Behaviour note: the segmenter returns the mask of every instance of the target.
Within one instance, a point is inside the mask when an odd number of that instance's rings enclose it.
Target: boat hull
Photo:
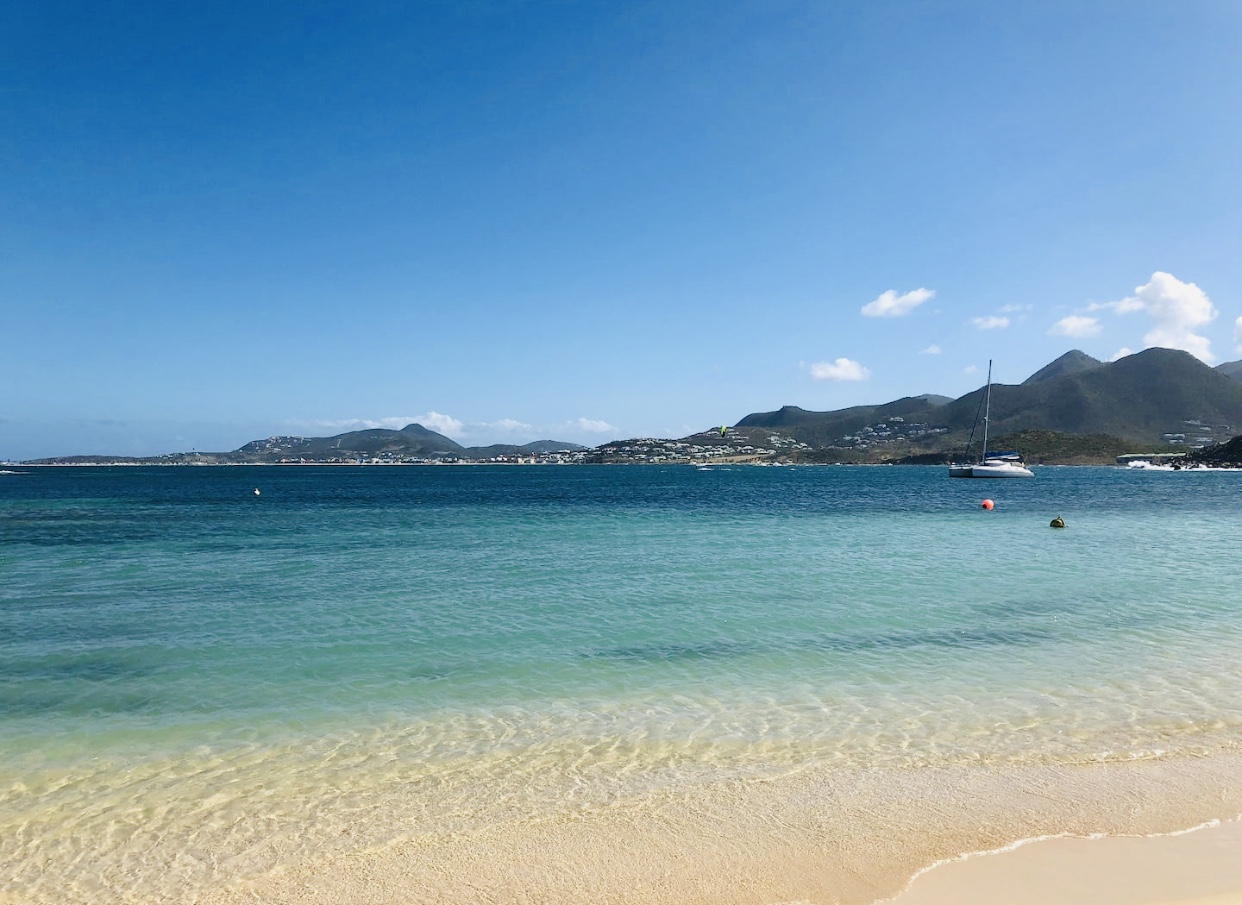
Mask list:
[[[957,478],[1031,478],[1035,476],[1029,469],[1022,465],[1014,463],[987,463],[976,465],[949,465],[949,476]]]

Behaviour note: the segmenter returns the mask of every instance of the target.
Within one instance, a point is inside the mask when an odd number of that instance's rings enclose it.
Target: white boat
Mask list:
[[[949,477],[954,478],[1001,478],[1034,477],[1034,473],[1024,465],[1018,453],[1002,453],[989,455],[987,448],[990,413],[990,400],[992,363],[989,359],[988,376],[984,399],[983,432],[981,454],[978,462],[968,463],[953,463],[949,465]],[[969,455],[969,441],[966,454]]]
[[[1033,473],[1020,459],[1005,457],[990,457],[984,459],[978,464],[965,467],[971,472],[966,475],[953,475],[951,466],[951,476],[983,478],[1034,477]]]

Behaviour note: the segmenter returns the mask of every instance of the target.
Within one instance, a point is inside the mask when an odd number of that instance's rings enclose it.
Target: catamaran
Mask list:
[[[950,463],[949,468],[949,476],[955,478],[991,478],[1034,477],[1033,473],[1022,463],[1020,455],[1016,452],[994,453],[989,455],[987,447],[990,407],[992,360],[989,360],[988,375],[984,403],[982,448],[978,462],[970,463]],[[966,453],[968,459],[969,453],[970,441],[968,441]],[[978,415],[976,415],[976,427],[978,423]],[[973,440],[974,428],[970,438]]]

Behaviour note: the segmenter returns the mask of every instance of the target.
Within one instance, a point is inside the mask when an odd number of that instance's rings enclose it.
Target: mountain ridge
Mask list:
[[[542,440],[520,445],[495,444],[484,447],[467,447],[414,421],[399,430],[383,429],[368,429],[349,432],[325,438],[275,437],[250,442],[233,452],[240,457],[320,458],[374,458],[381,457],[420,458],[461,458],[476,459],[562,451],[578,451],[587,447],[563,441]]]
[[[1242,426],[1242,361],[1210,367],[1184,351],[1153,347],[1112,362],[1104,362],[1072,349],[1018,384],[992,384],[989,435],[1034,438],[1060,436],[1084,438],[1110,437],[1120,443],[1154,447],[1181,444],[1192,447],[1221,442]],[[766,447],[765,438],[783,437],[784,449],[829,450],[834,460],[893,461],[891,454],[912,460],[933,459],[963,445],[982,407],[986,385],[955,399],[934,394],[902,397],[886,403],[819,412],[792,405],[744,416],[732,428],[733,434],[705,442]],[[77,456],[32,460],[28,464],[92,464],[106,461],[152,463],[209,462],[228,463],[502,460],[564,452],[578,453],[595,449],[568,442],[545,440],[520,445],[498,444],[469,448],[414,421],[399,430],[373,428],[318,438],[278,436],[250,442],[226,453],[179,453],[150,457]],[[716,433],[716,429],[681,439],[695,442]]]
[[[1227,362],[1216,366],[1215,370],[1236,381],[1242,382],[1242,360]]]
[[[1066,353],[1030,376],[1022,384],[1027,385],[1069,374],[1081,373],[1104,365],[1104,363],[1076,349]]]
[[[1205,364],[1184,351],[1152,347],[1113,362],[1103,363],[1077,350],[1065,354],[1018,385],[992,383],[990,430],[995,435],[1033,429],[1076,435],[1108,434],[1136,443],[1159,443],[1169,434],[1185,433],[1194,428],[1225,432],[1242,425],[1242,383]],[[859,431],[898,418],[905,424],[912,420],[951,439],[971,429],[987,387],[981,387],[943,405],[933,406],[920,397],[907,397],[887,403],[817,413],[794,406],[744,416],[736,427],[782,429],[800,441],[822,447],[855,437]]]

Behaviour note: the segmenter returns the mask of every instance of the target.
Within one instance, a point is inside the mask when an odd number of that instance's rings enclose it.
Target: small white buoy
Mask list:
[[[255,488],[253,492],[255,496],[259,496],[261,491],[257,488]]]

